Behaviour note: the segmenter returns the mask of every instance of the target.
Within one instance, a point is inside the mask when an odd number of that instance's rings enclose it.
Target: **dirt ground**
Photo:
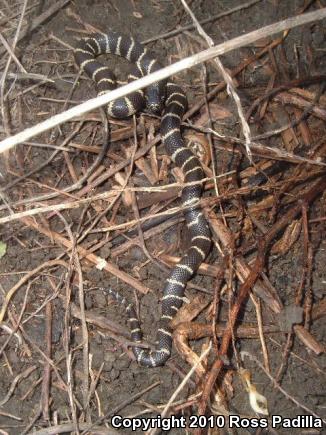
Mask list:
[[[213,162],[206,163],[205,210],[211,225],[214,245],[202,271],[187,285],[185,310],[181,312],[182,322],[193,320],[191,328],[217,323],[216,335],[212,341],[208,331],[198,339],[190,338],[188,350],[177,352],[175,345],[168,365],[150,370],[133,361],[125,312],[102,289],[112,287],[139,307],[145,342],[154,343],[160,312],[161,292],[173,257],[180,257],[190,243],[181,212],[148,231],[144,226],[145,247],[135,220],[180,205],[179,191],[155,192],[150,188],[182,181],[180,173],[173,167],[161,143],[129,165],[132,154],[145,148],[158,133],[159,119],[146,113],[137,118],[137,134],[132,120],[110,120],[109,149],[99,166],[83,186],[64,192],[88,171],[106,140],[102,111],[98,110],[64,123],[3,154],[0,160],[1,183],[0,198],[0,303],[4,311],[0,313],[0,434],[47,433],[79,433],[113,434],[112,415],[146,419],[159,415],[194,363],[194,351],[198,356],[213,342],[208,356],[203,359],[202,373],[198,368],[175,398],[167,413],[179,419],[199,414],[204,406],[207,417],[235,415],[242,418],[269,418],[267,429],[218,427],[202,429],[212,434],[320,434],[323,429],[311,425],[272,428],[271,417],[294,418],[307,415],[326,423],[325,297],[326,275],[326,212],[325,199],[326,75],[326,20],[292,29],[287,35],[276,34],[221,56],[223,65],[232,76],[253,137],[286,126],[280,133],[254,139],[262,145],[253,149],[253,166],[247,157],[236,105],[223,86],[205,103],[202,97],[219,86],[222,78],[214,61],[179,74],[173,79],[185,89],[190,109],[198,104],[183,132],[210,146]],[[134,35],[139,41],[155,40],[146,44],[164,66],[207,48],[196,29],[182,29],[175,35],[161,36],[192,22],[179,0],[81,0],[62,2],[62,6],[16,44],[16,60],[11,61],[1,98],[2,112],[1,139],[97,95],[94,83],[84,75],[79,76],[71,48],[94,28],[101,31],[111,29]],[[284,0],[238,1],[195,0],[187,2],[198,20],[212,19],[204,28],[216,44],[295,15],[326,7],[325,1]],[[11,4],[3,0],[0,4],[1,35],[12,44],[24,3]],[[22,26],[33,27],[34,20],[61,2],[28,2]],[[257,414],[249,402],[248,384],[266,398],[269,415]],[[244,278],[258,271],[254,291],[239,304]],[[104,60],[119,78],[127,72],[128,63],[108,56]],[[217,332],[228,322],[237,303],[236,324],[231,341]],[[128,183],[137,193],[125,189],[124,195],[94,199],[94,195],[105,194]],[[193,428],[174,428],[155,432],[174,434],[195,433]],[[220,360],[224,363],[216,381],[209,387],[209,379]],[[2,78],[9,53],[3,50],[0,70]],[[16,213],[54,206],[30,215],[16,216]],[[242,9],[213,20],[214,16],[237,7]],[[211,180],[213,166],[218,176],[216,186]],[[203,391],[210,392],[205,407],[202,402]],[[245,384],[243,368],[252,378]],[[131,433],[131,428],[121,428],[118,432]],[[218,134],[208,135],[208,127]],[[256,259],[265,255],[261,265]]]

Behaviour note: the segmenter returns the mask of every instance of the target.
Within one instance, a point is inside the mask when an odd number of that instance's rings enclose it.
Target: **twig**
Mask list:
[[[0,323],[2,323],[9,303],[16,291],[24,284],[33,276],[37,274],[43,269],[47,267],[49,268],[55,266],[62,266],[66,267],[66,263],[64,261],[60,260],[53,260],[43,263],[22,277],[19,282],[12,287],[6,295],[5,299],[0,312]]]
[[[241,103],[240,99],[236,91],[231,77],[226,70],[223,65],[219,57],[215,57],[214,59],[221,74],[224,80],[227,85],[227,91],[232,97],[236,105],[239,117],[242,127],[242,132],[245,138],[245,144],[248,158],[252,162],[252,155],[250,147],[251,141],[251,134],[250,129],[245,117]],[[189,7],[185,0],[181,0],[184,7],[191,17],[199,33],[206,41],[209,47],[214,47],[214,42],[212,38],[208,36]]]
[[[15,34],[11,49],[9,51],[9,57],[5,66],[3,74],[1,78],[0,92],[1,96],[1,111],[5,128],[9,133],[9,127],[6,120],[7,118],[5,103],[6,98],[5,93],[5,87],[6,77],[12,60],[14,56],[14,53],[21,29],[28,1],[29,0],[24,0],[17,28]]]
[[[65,218],[59,213],[57,213],[58,217],[62,220],[65,226],[66,231],[69,236],[72,248],[71,251],[73,262],[77,271],[78,279],[78,293],[80,312],[81,316],[80,317],[82,327],[83,367],[83,382],[82,380],[83,387],[82,387],[83,405],[84,409],[88,409],[87,408],[89,389],[89,341],[87,325],[85,314],[84,290],[83,283],[83,277],[77,248],[76,239],[73,234]],[[70,297],[69,299],[69,306],[70,304]]]
[[[73,423],[66,423],[62,424],[56,425],[36,431],[32,431],[31,435],[54,435],[63,433],[72,433],[77,429]],[[104,428],[101,426],[93,426],[93,431],[91,432],[95,435],[120,435],[120,432],[111,428]],[[80,430],[88,431],[87,430],[90,424],[86,423],[79,423],[78,426]]]
[[[241,3],[241,4],[233,8],[221,13],[212,16],[206,19],[200,20],[199,22],[201,25],[206,24],[224,17],[232,14],[239,11],[250,7],[262,0],[252,0],[254,1],[249,1],[245,3]],[[189,24],[171,31],[142,41],[143,44],[147,44],[154,41],[159,40],[165,39],[171,37],[188,30],[195,28],[195,24]]]
[[[66,390],[68,397],[70,408],[71,417],[73,422],[74,427],[74,431],[78,435],[80,434],[79,429],[79,421],[77,417],[76,403],[74,394],[75,378],[72,371],[73,367],[72,352],[70,346],[71,337],[70,328],[70,311],[71,293],[71,289],[73,257],[74,253],[75,247],[74,241],[72,241],[72,254],[70,259],[68,271],[68,275],[66,280],[65,291],[65,299],[64,303],[65,307],[64,318],[63,346],[65,355],[65,360],[67,384],[67,388]]]
[[[0,31],[0,41],[4,46],[9,53],[11,58],[16,64],[21,71],[23,73],[19,76],[24,77],[32,76],[32,73],[30,76],[17,58],[13,50],[8,43]],[[0,76],[1,77],[1,81],[5,80],[8,76],[8,70],[6,67],[4,71]],[[17,78],[19,74],[13,74],[15,78]]]
[[[268,352],[264,335],[263,322],[261,308],[261,300],[257,298],[252,294],[251,293],[250,297],[255,306],[258,326],[259,336],[260,339],[263,356],[264,361],[264,365],[267,372],[270,373],[270,365],[269,361]]]
[[[9,336],[0,349],[0,357],[1,357],[14,334],[18,337],[19,344],[22,345],[22,339],[20,335],[15,332],[18,331],[22,318],[26,308],[28,297],[29,291],[32,284],[35,279],[34,277],[34,280],[30,281],[27,286],[22,307],[17,321],[13,322],[14,326],[14,328],[11,332]],[[4,330],[6,325],[0,323],[0,324]],[[12,320],[11,317],[10,320]]]
[[[308,23],[326,18],[326,7],[318,10],[298,16],[292,17],[265,27],[259,29],[242,36],[237,37],[231,40],[208,49],[194,55],[181,60],[171,65],[110,92],[89,100],[62,113],[54,116],[38,124],[0,142],[0,152],[3,152],[24,141],[28,140],[34,136],[59,125],[71,119],[76,116],[79,116],[126,95],[137,90],[144,88],[151,84],[162,80],[172,75],[230,51],[252,43],[259,39]]]
[[[52,83],[56,82],[54,80],[49,78],[46,76],[41,74],[25,72],[23,73],[17,73],[9,72],[7,75],[7,79],[11,79],[17,81],[21,81],[26,80],[31,81],[35,81],[39,82],[40,81],[45,82]],[[0,73],[0,79],[2,79],[3,73]],[[1,40],[1,35],[0,38]]]
[[[45,421],[49,421],[49,394],[50,382],[51,370],[50,365],[47,360],[44,365],[43,372],[41,399],[41,406],[43,418]],[[45,334],[46,348],[45,352],[48,358],[51,359],[52,331],[52,302],[50,301],[46,304],[45,311],[45,323],[46,321]]]
[[[17,375],[12,382],[8,392],[3,400],[0,401],[0,407],[7,403],[10,398],[12,395],[19,381],[28,377],[37,367],[38,366],[31,366],[23,372]]]
[[[321,166],[325,167],[326,165],[324,162],[321,162],[316,159],[310,159],[303,157],[278,149],[263,145],[262,143],[254,141],[257,137],[253,137],[253,141],[251,143],[251,150],[255,155],[260,157],[273,159],[282,161],[282,160],[295,163],[304,163]],[[219,134],[214,130],[209,129],[205,128],[200,128],[196,127],[199,131],[204,132],[211,133],[218,138],[226,142],[230,142],[231,141],[239,144],[243,144],[243,140],[239,138],[232,136],[223,136]]]
[[[149,290],[149,288],[140,283],[140,282],[125,272],[121,271],[118,267],[111,263],[96,255],[91,253],[86,249],[78,245],[77,250],[81,256],[97,266],[99,269],[103,269],[125,282],[129,285],[142,293],[146,294]],[[69,240],[57,233],[39,225],[33,220],[29,218],[23,218],[22,221],[26,225],[35,229],[41,233],[54,240],[64,246],[70,249],[72,248],[71,243]],[[0,320],[1,322],[1,315]]]

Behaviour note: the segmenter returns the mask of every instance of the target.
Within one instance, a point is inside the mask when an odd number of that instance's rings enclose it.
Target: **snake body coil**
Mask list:
[[[133,347],[133,351],[138,362],[142,365],[149,367],[156,367],[164,364],[170,356],[172,345],[172,336],[169,324],[183,302],[184,291],[187,283],[207,256],[211,245],[210,231],[206,220],[199,206],[202,190],[200,182],[204,176],[203,170],[199,159],[185,146],[180,131],[180,126],[187,104],[187,99],[181,88],[173,83],[163,81],[149,86],[145,92],[145,99],[143,91],[138,91],[114,101],[107,106],[108,115],[123,118],[131,115],[142,109],[146,103],[147,108],[156,113],[164,107],[160,130],[164,145],[173,162],[184,171],[186,185],[182,192],[182,204],[186,208],[184,212],[191,240],[191,245],[180,261],[175,267],[166,281],[162,301],[162,314],[157,335],[158,343],[156,349],[152,351],[139,347]],[[135,65],[133,72],[129,75],[129,80],[133,80],[162,68],[159,64],[147,51],[143,46],[131,37],[114,32],[107,34],[97,34],[81,40],[75,50],[75,59],[80,68],[86,72],[88,76],[96,82],[99,94],[112,90],[115,86],[115,80],[110,70],[95,60],[98,55],[107,53],[124,57]],[[132,305],[128,305],[126,309],[128,314],[132,340],[137,343],[141,343],[142,337],[139,321]],[[108,291],[121,303],[126,304],[126,300],[111,290]],[[186,183],[198,182],[194,184]]]

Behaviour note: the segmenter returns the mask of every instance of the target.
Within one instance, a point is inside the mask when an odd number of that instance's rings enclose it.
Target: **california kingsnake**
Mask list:
[[[158,113],[164,104],[164,111],[161,120],[161,136],[166,149],[172,160],[185,174],[185,183],[198,182],[184,186],[182,193],[182,204],[186,208],[184,213],[191,239],[191,245],[180,261],[172,271],[165,285],[162,301],[162,314],[157,335],[158,343],[156,349],[152,351],[139,347],[133,347],[133,351],[138,362],[142,365],[152,367],[163,365],[170,357],[172,345],[172,336],[169,323],[183,303],[184,291],[187,283],[194,274],[209,252],[211,244],[210,231],[206,220],[199,206],[202,190],[200,181],[205,177],[199,160],[184,144],[180,130],[181,121],[187,105],[186,97],[181,88],[173,83],[163,81],[149,86],[145,92],[145,99],[142,91],[138,91],[111,103],[107,106],[108,115],[120,118],[129,116],[141,110],[146,103],[148,109]],[[96,82],[99,94],[112,90],[115,86],[114,77],[108,68],[96,61],[95,57],[106,53],[121,56],[135,64],[135,69],[128,79],[132,80],[155,71],[161,68],[159,64],[147,51],[143,46],[131,37],[114,32],[106,34],[97,34],[81,40],[75,50],[75,59],[81,70]],[[128,305],[126,309],[128,314],[132,340],[137,343],[141,343],[142,335],[139,322],[132,305]],[[111,290],[107,290],[121,303],[126,304],[125,300]]]

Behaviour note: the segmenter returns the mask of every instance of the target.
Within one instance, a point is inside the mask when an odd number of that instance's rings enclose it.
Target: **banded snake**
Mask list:
[[[118,118],[124,118],[132,115],[143,109],[146,103],[147,109],[157,114],[163,109],[163,113],[160,130],[163,143],[172,160],[184,173],[186,186],[182,189],[182,204],[186,208],[184,213],[191,241],[191,245],[167,278],[163,292],[162,305],[162,313],[157,335],[157,345],[155,350],[149,350],[136,346],[132,349],[138,362],[143,366],[152,367],[163,365],[170,357],[172,346],[172,334],[169,324],[172,319],[183,303],[184,291],[187,283],[195,273],[208,254],[211,244],[211,239],[209,227],[199,205],[202,192],[200,180],[204,178],[204,173],[199,159],[184,144],[180,130],[181,121],[187,106],[187,99],[182,89],[174,83],[162,81],[149,86],[144,92],[140,90],[107,104],[107,115]],[[74,53],[76,62],[79,66],[96,84],[99,94],[105,93],[115,88],[115,79],[109,68],[98,62],[95,58],[100,55],[105,53],[121,56],[135,65],[128,80],[133,80],[158,70],[162,67],[142,45],[133,38],[116,32],[110,32],[106,34],[95,34],[79,41]],[[139,322],[132,304],[128,305],[125,299],[110,289],[106,290],[126,307],[133,342],[140,343],[142,339],[142,334]],[[187,184],[192,182],[199,182],[196,184]]]

